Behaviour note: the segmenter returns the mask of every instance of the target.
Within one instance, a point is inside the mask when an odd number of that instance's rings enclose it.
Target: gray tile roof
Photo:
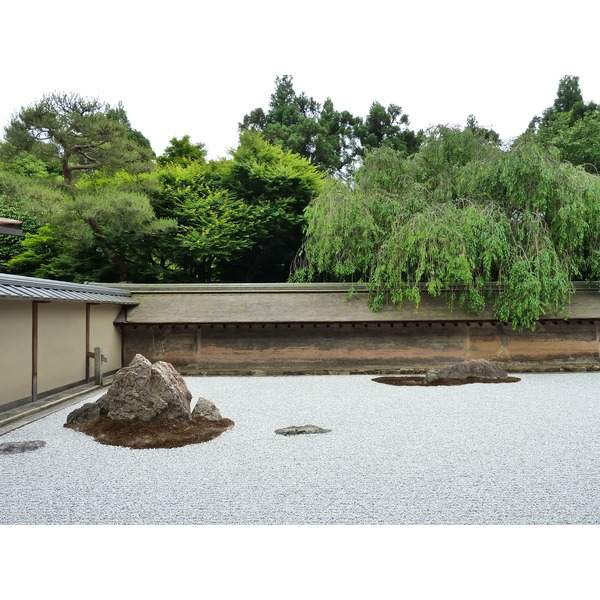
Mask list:
[[[87,284],[80,284],[6,274],[0,273],[0,299],[26,299],[44,301],[81,302],[135,305],[139,302],[131,298],[131,293],[126,289],[118,289]]]
[[[490,307],[475,316],[456,304],[449,310],[447,298],[440,296],[434,297],[424,293],[417,312],[411,302],[405,302],[401,308],[390,305],[375,313],[368,306],[368,287],[364,284],[352,286],[338,283],[284,284],[119,284],[117,289],[127,289],[139,303],[124,314],[119,322],[134,324],[159,324],[292,323],[345,323],[416,322],[495,321]],[[600,296],[598,286],[579,283],[564,314],[548,314],[542,319],[559,320],[564,318],[600,320]],[[355,293],[348,293],[352,287]]]
[[[391,306],[375,313],[368,307],[367,292],[359,292],[350,297],[347,292],[306,292],[300,291],[284,293],[272,292],[226,293],[209,292],[183,293],[140,293],[134,287],[132,296],[139,301],[139,305],[127,310],[127,324],[223,323],[291,323],[394,322],[451,319],[469,319],[469,315],[459,308],[450,314],[444,298],[427,298],[423,300],[420,312],[416,312],[413,305],[408,303],[401,309]],[[490,319],[492,314],[486,314],[483,318]]]

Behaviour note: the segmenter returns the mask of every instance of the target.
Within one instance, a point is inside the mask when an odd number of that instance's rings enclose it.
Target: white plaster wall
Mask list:
[[[90,311],[90,351],[93,352],[95,347],[99,346],[103,348],[103,353],[107,360],[103,367],[104,372],[109,372],[117,370],[121,367],[121,339],[120,330],[112,324],[121,310],[121,306],[109,305],[92,305]],[[90,374],[93,378],[94,370],[93,359],[90,359]]]
[[[39,304],[38,347],[38,394],[54,389],[85,380],[86,348],[86,303],[65,303],[51,302]]]
[[[31,396],[32,350],[32,302],[24,300],[0,300],[0,407],[5,404]]]

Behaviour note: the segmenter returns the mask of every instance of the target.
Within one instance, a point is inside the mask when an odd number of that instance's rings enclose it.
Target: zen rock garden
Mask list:
[[[206,398],[199,398],[192,412],[191,394],[181,376],[170,363],[160,361],[153,364],[143,356],[137,354],[129,365],[118,371],[106,394],[93,403],[88,403],[70,413],[64,426],[89,435],[102,444],[127,447],[135,449],[154,448],[170,448],[205,442],[213,439],[234,426],[234,421],[222,417],[217,407]],[[519,378],[510,376],[496,365],[484,360],[474,360],[457,363],[437,370],[428,370],[424,376],[386,376],[373,378],[374,382],[402,386],[445,386],[475,383],[504,383],[519,382]],[[313,425],[293,425],[275,430],[275,434],[287,436],[328,433],[332,430]],[[12,454],[32,451],[43,447],[46,442],[35,440],[31,441],[0,444],[0,454]]]
[[[510,376],[498,366],[485,360],[480,359],[460,362],[437,370],[428,370],[424,376],[387,376],[374,378],[373,381],[390,385],[405,386],[413,385],[426,386],[442,386],[461,385],[473,383],[504,383],[519,382],[520,378]]]
[[[216,406],[208,400],[199,397],[194,409],[190,411],[191,394],[181,376],[170,363],[160,361],[153,364],[139,353],[129,365],[118,371],[106,394],[95,402],[86,404],[68,414],[65,427],[88,434],[102,444],[128,447],[133,449],[154,448],[170,448],[209,441],[234,426],[234,421],[222,417]],[[286,436],[326,433],[332,431],[313,425],[278,428],[274,433]]]
[[[209,441],[234,426],[234,421],[222,417],[216,406],[208,400],[200,397],[192,412],[190,408],[192,396],[181,376],[170,363],[160,361],[153,364],[139,353],[129,365],[118,371],[106,394],[95,402],[85,404],[68,415],[65,427],[88,434],[100,443],[137,449],[148,448],[170,448]]]
[[[106,394],[94,403],[88,403],[70,413],[67,418],[66,427],[88,434],[102,444],[121,446],[138,449],[147,448],[170,448],[209,441],[234,426],[233,421],[222,417],[216,406],[208,400],[200,397],[194,409],[190,410],[191,395],[183,379],[171,364],[160,361],[153,364],[139,353],[127,367],[122,368],[116,375]],[[496,365],[484,360],[474,360],[457,363],[438,370],[430,370],[423,376],[377,377],[372,381],[393,385],[419,385],[423,386],[460,385],[471,383],[490,383],[517,382],[520,378],[510,377]],[[313,425],[294,425],[274,430],[277,435],[287,436],[328,433],[332,430]]]

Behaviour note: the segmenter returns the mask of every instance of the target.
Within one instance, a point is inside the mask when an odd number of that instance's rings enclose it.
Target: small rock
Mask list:
[[[438,379],[438,371],[434,369],[430,369],[426,371],[425,378],[425,383],[429,383]]]
[[[221,413],[215,405],[215,404],[204,398],[200,397],[197,402],[193,410],[192,415],[192,419],[199,418],[214,421],[218,421],[222,419]]]
[[[0,444],[0,454],[14,454],[27,452],[36,450],[45,446],[47,442],[39,440],[32,440],[34,441],[14,442],[9,442]]]
[[[108,415],[108,397],[105,393],[100,399],[95,402],[86,403],[84,405],[68,414],[67,419],[67,423],[75,423],[94,422],[107,415]]]
[[[327,433],[333,430],[328,429],[324,429],[314,425],[304,425],[302,426],[291,426],[275,430],[275,433],[278,434],[287,436],[294,435]]]

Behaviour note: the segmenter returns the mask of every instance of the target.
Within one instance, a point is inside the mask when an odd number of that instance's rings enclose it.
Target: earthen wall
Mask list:
[[[264,372],[271,373],[299,372],[382,371],[404,371],[421,370],[464,360],[482,358],[499,363],[509,370],[547,370],[600,368],[599,323],[593,320],[541,322],[534,331],[517,332],[507,325],[489,322],[335,323],[229,324],[191,325],[123,325],[124,360],[126,364],[138,352],[153,361],[162,360],[170,362],[183,374]]]

